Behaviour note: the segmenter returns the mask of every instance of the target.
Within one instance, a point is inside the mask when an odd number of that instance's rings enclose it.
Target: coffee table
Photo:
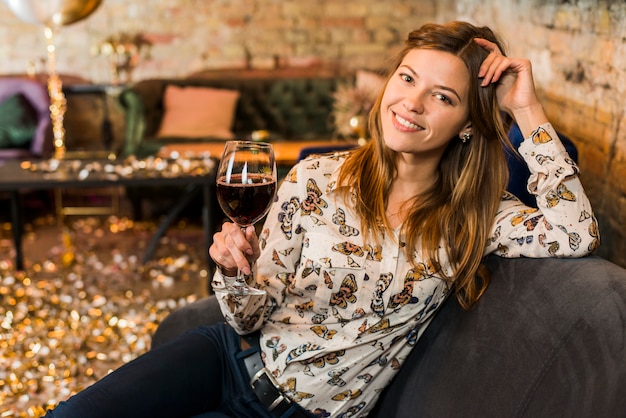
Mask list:
[[[214,196],[215,180],[217,164],[214,158],[203,162],[204,169],[199,168],[194,171],[168,171],[163,159],[154,159],[161,165],[156,165],[154,169],[137,170],[129,169],[130,163],[123,161],[93,160],[61,160],[65,168],[52,171],[32,168],[47,165],[49,161],[21,161],[14,160],[0,161],[0,191],[9,192],[11,197],[11,222],[16,254],[15,259],[16,269],[22,270],[24,266],[22,243],[23,225],[20,197],[20,190],[44,190],[74,188],[99,188],[117,186],[185,186],[185,196],[169,212],[167,217],[162,221],[147,248],[143,261],[147,261],[152,257],[160,238],[180,212],[197,192],[202,191],[203,195],[202,217],[206,249],[212,244],[212,237],[215,227],[215,222],[209,211],[215,207]],[[207,267],[212,267],[212,262],[207,252]],[[101,171],[93,170],[93,167],[101,167]],[[141,162],[136,161],[132,164],[141,166]],[[74,169],[67,169],[67,165],[73,165]]]

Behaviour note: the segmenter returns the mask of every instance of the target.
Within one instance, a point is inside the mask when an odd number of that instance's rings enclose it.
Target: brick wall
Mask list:
[[[442,21],[459,18],[491,26],[508,41],[509,55],[526,56],[532,60],[535,78],[549,117],[555,126],[574,141],[578,148],[582,179],[600,223],[603,242],[597,254],[626,267],[626,132],[625,97],[626,87],[626,1],[578,0],[509,1],[447,0],[440,5],[437,19]]]
[[[121,33],[141,34],[152,43],[133,72],[133,79],[161,76],[174,77],[209,68],[239,67],[270,68],[276,65],[323,65],[333,68],[379,68],[392,51],[398,47],[409,30],[425,22],[461,19],[491,26],[507,40],[510,54],[529,57],[533,62],[538,88],[553,124],[578,145],[583,180],[601,224],[603,243],[598,254],[626,267],[626,183],[622,179],[626,177],[626,117],[622,103],[626,85],[626,5],[623,1],[579,0],[395,0],[382,2],[378,0],[134,0],[104,0],[99,9],[88,19],[63,28],[57,36],[59,72],[78,74],[98,82],[111,82],[109,59],[94,52],[105,38]],[[18,21],[4,3],[0,1],[0,73],[23,73],[30,66],[43,71],[45,44],[40,27]]]
[[[106,57],[93,55],[99,43],[108,37],[123,32],[132,34],[141,33],[152,43],[148,59],[143,59],[132,75],[138,79],[161,75],[180,76],[206,68],[241,67],[249,64],[257,68],[273,67],[277,57],[280,65],[306,65],[320,63],[356,68],[378,68],[390,49],[399,45],[407,32],[412,28],[432,19],[436,12],[436,0],[397,0],[391,3],[372,0],[319,0],[313,1],[291,0],[138,0],[131,2],[124,0],[104,0],[99,8],[85,20],[63,28],[57,36],[58,52],[58,71],[63,72],[78,72],[93,80],[106,81],[110,80],[109,63]],[[43,35],[37,26],[19,22],[4,3],[0,1],[0,73],[24,72],[32,59],[38,64],[45,55]]]

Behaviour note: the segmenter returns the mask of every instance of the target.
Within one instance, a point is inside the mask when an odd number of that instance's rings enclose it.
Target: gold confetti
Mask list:
[[[198,239],[191,245],[188,239],[180,241],[168,234],[168,240],[161,242],[153,260],[141,266],[142,252],[157,226],[150,222],[136,222],[123,218],[112,216],[108,218],[82,218],[70,223],[68,231],[59,231],[58,243],[43,260],[25,260],[25,271],[15,271],[11,242],[0,245],[0,268],[0,417],[35,418],[42,417],[48,409],[149,349],[151,336],[160,322],[169,312],[202,296],[206,290],[205,249],[202,244],[202,231],[198,227]],[[34,221],[35,226],[25,225],[25,241],[36,241],[38,227],[51,227],[57,221],[50,219]],[[10,230],[0,229],[0,239],[5,239]],[[72,260],[67,259],[67,247],[72,247]]]

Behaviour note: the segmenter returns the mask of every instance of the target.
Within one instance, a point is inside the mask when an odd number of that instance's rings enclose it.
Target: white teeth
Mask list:
[[[398,122],[402,125],[410,129],[416,129],[420,128],[419,126],[403,118],[397,114],[395,114],[395,117]]]

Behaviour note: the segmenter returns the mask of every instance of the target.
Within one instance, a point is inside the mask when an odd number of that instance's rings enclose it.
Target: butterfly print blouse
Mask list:
[[[350,210],[351,205],[342,200],[336,192],[336,174],[345,157],[345,152],[304,159],[292,169],[281,185],[260,236],[262,253],[252,271],[258,285],[267,289],[268,296],[225,297],[219,301],[227,321],[242,335],[261,328],[261,346],[266,367],[275,377],[285,395],[320,417],[364,416],[372,408],[380,393],[397,371],[449,292],[448,286],[440,277],[440,272],[418,246],[412,254],[416,262],[411,264],[403,252],[404,240],[399,228],[377,244],[364,238],[359,221]],[[569,157],[550,124],[543,124],[521,145],[520,151],[530,168],[529,190],[537,195],[538,209],[526,206],[509,193],[504,194],[484,252],[506,257],[579,257],[590,253],[598,244],[598,227],[589,203],[578,177],[578,168]],[[442,252],[440,268],[449,275],[451,271]],[[216,272],[213,287],[223,286],[220,274]]]

